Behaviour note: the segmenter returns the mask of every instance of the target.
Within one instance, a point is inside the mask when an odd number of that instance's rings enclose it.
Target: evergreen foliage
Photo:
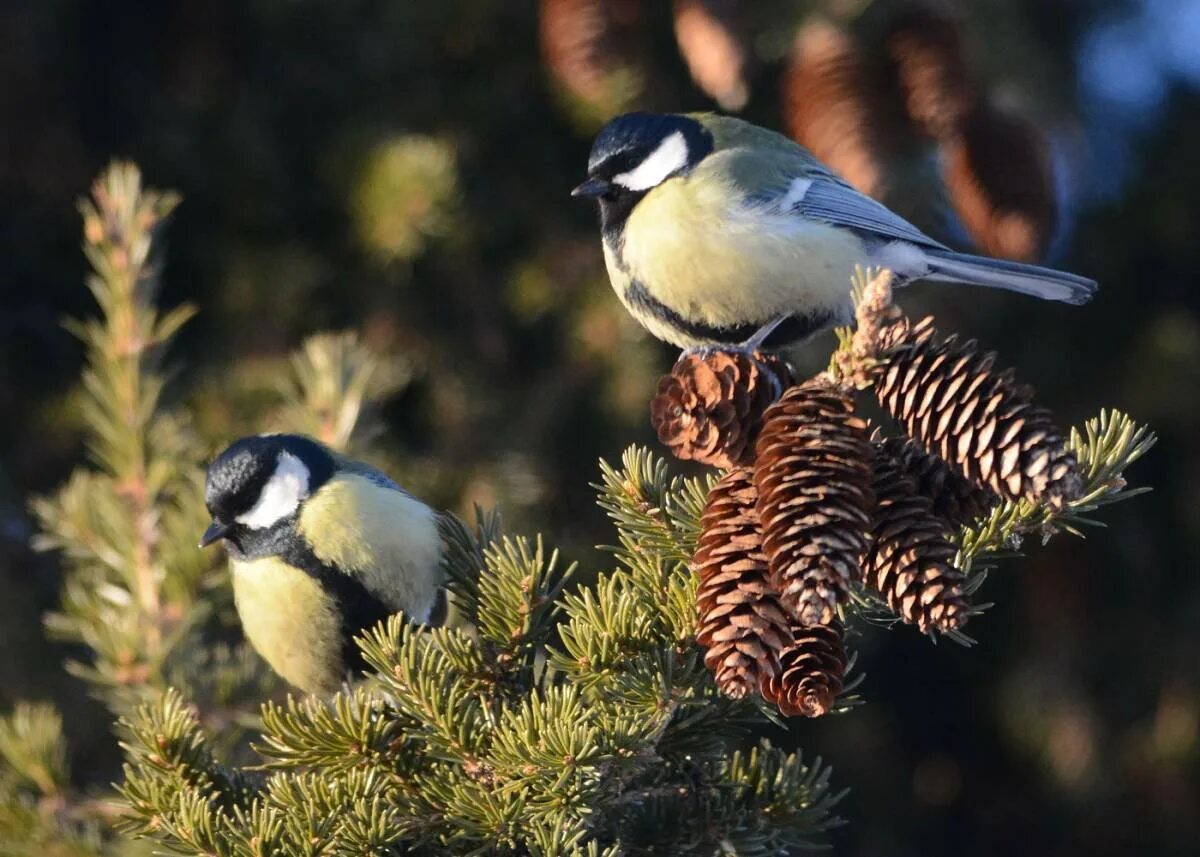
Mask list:
[[[695,582],[688,565],[710,479],[672,477],[661,458],[631,447],[619,468],[603,464],[599,501],[618,525],[617,567],[589,586],[566,590],[574,572],[538,541],[502,535],[496,517],[480,515],[474,528],[451,522],[448,566],[464,627],[421,631],[395,616],[359,641],[373,673],[368,681],[326,700],[311,698],[264,706],[259,769],[236,771],[219,765],[196,716],[173,691],[124,722],[129,759],[123,791],[135,816],[124,828],[183,854],[487,853],[492,854],[780,853],[817,842],[835,821],[828,769],[762,742],[743,747],[748,732],[768,725],[764,710],[718,694],[693,642]],[[1150,437],[1121,416],[1105,415],[1073,441],[1089,483],[1085,497],[1055,520],[1045,511],[1008,512],[962,532],[962,562],[981,557],[984,545],[1008,543],[1035,524],[1044,531],[1125,492],[1119,472],[1146,450]]]
[[[161,230],[179,198],[142,187],[139,171],[131,164],[115,163],[95,182],[91,199],[81,202],[86,255],[94,270],[87,283],[101,311],[97,318],[67,324],[86,345],[87,361],[77,402],[88,426],[89,466],[78,468],[55,495],[34,500],[32,506],[41,527],[38,548],[60,551],[67,563],[60,610],[46,618],[50,632],[82,653],[67,664],[117,716],[131,714],[176,687],[217,735],[217,749],[243,754],[245,727],[257,725],[260,701],[278,687],[277,680],[239,637],[223,558],[197,549],[196,541],[209,519],[203,503],[203,463],[208,453],[191,427],[195,415],[172,395],[163,355],[177,332],[196,311],[189,304],[161,313],[156,303],[162,262]],[[75,794],[70,785],[60,717],[51,706],[21,704],[0,725],[0,854],[42,854],[49,845],[66,854],[145,854],[143,846],[113,839],[114,801]],[[263,423],[309,432],[336,448],[364,455],[380,431],[375,404],[405,383],[410,371],[404,361],[372,352],[351,332],[312,335],[293,356]],[[177,757],[197,771],[195,756]],[[163,783],[173,768],[160,768]]]
[[[768,721],[753,705],[719,696],[694,644],[694,580],[688,566],[707,480],[671,478],[663,462],[643,450],[629,450],[620,469],[604,465],[601,502],[619,523],[618,566],[590,586],[566,591],[574,571],[538,540],[503,536],[494,517],[481,515],[473,528],[451,523],[448,566],[463,627],[420,631],[397,616],[359,640],[372,672],[368,682],[324,700],[314,698],[264,706],[259,743],[265,779],[215,766],[211,746],[196,716],[173,691],[125,721],[129,759],[123,791],[136,817],[125,828],[186,854],[426,853],[557,854],[715,853],[770,854],[818,841],[835,820],[827,768],[762,742],[746,745],[747,731]]]
[[[95,818],[88,818],[85,806],[72,794],[61,717],[53,707],[45,704],[19,703],[9,715],[0,719],[0,852],[9,857],[91,857],[102,853],[102,838]]]
[[[261,702],[277,685],[237,636],[223,564],[194,548],[206,518],[202,503],[203,445],[189,428],[189,411],[170,396],[163,351],[193,311],[186,306],[160,313],[155,300],[161,257],[160,230],[176,199],[142,188],[136,168],[118,163],[102,176],[82,211],[99,319],[71,325],[89,350],[79,404],[90,426],[89,460],[55,496],[35,501],[44,548],[61,551],[67,566],[62,607],[49,626],[84,653],[70,667],[119,718],[126,763],[118,800],[73,792],[59,716],[48,706],[22,704],[0,723],[0,854],[138,854],[140,838],[173,855],[461,854],[779,854],[824,843],[838,799],[827,766],[764,740],[782,724],[763,703],[720,694],[696,645],[696,580],[691,568],[712,476],[681,477],[645,448],[628,448],[619,467],[602,462],[597,501],[617,527],[612,566],[586,577],[538,538],[506,535],[496,514],[477,511],[473,525],[447,518],[445,559],[459,621],[452,627],[422,631],[396,616],[359,639],[371,674],[334,696]],[[1095,509],[1140,492],[1125,485],[1124,471],[1152,446],[1154,436],[1121,413],[1106,412],[1070,437],[1085,485],[1080,498],[1059,509],[1025,500],[1006,503],[960,532],[956,562],[977,588],[987,567],[1030,534],[1079,533]],[[407,365],[369,352],[348,333],[314,336],[296,355],[273,420],[361,455],[378,429],[371,406],[406,381]],[[895,619],[883,604],[861,594],[842,607],[841,621]],[[834,705],[840,713],[857,702],[850,682]]]

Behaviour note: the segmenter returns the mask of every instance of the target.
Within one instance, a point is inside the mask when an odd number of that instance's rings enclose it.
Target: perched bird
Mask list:
[[[599,133],[590,152],[587,179],[571,193],[599,200],[605,260],[614,289],[632,315],[656,337],[687,349],[727,345],[782,347],[853,318],[849,284],[856,265],[887,267],[902,283],[922,279],[996,287],[1073,304],[1086,303],[1097,288],[1093,280],[1036,266],[959,253],[934,240],[884,206],[854,189],[789,138],[734,118],[710,114],[689,115],[630,113],[610,121]]]
[[[241,438],[215,458],[207,472],[204,497],[212,520],[200,543],[201,548],[222,539],[230,559],[235,601],[247,638],[273,669],[292,685],[309,692],[335,691],[350,672],[363,668],[362,656],[352,638],[398,610],[415,623],[441,625],[447,609],[440,562],[442,553],[437,514],[371,466],[341,457],[311,438],[283,433]]]

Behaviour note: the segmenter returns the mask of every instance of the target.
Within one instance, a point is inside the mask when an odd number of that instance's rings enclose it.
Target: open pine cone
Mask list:
[[[651,404],[651,421],[661,441],[668,446],[676,457],[724,469],[747,463],[753,459],[755,439],[761,426],[763,413],[791,381],[787,367],[778,357],[761,353],[749,354],[731,351],[715,351],[707,354],[690,353],[682,355],[669,374],[660,379],[656,395]]]
[[[773,584],[780,590],[783,602],[802,625],[828,625],[835,620],[837,605],[846,599],[851,584],[861,579],[860,559],[867,547],[866,531],[870,524],[872,452],[864,421],[854,415],[852,398],[826,377],[820,376],[788,390],[781,400],[768,409],[758,443],[754,479],[759,492],[758,507]]]
[[[779,672],[762,683],[761,692],[764,698],[777,706],[784,716],[817,717],[826,714],[833,706],[842,689],[847,661],[840,624],[793,628],[794,642],[781,653]]]
[[[961,341],[955,336],[939,339],[929,317],[914,325],[904,318],[883,331],[887,357],[874,371],[874,389],[881,404],[926,451],[936,452],[964,478],[989,487],[1002,497],[1043,502],[1057,509],[1078,495],[1080,484],[1076,461],[1048,411],[1034,404],[1032,388],[1016,383],[1011,370],[994,371],[995,353],[981,353],[975,341]]]
[[[739,699],[777,675],[779,668],[779,653],[793,641],[788,618],[768,580],[768,571],[755,506],[757,492],[748,471],[736,468],[724,476],[711,490],[701,520],[701,532],[693,565],[700,577],[697,598],[699,610],[698,643],[706,649],[705,662],[723,693]]]
[[[873,487],[876,500],[872,522],[872,542],[863,567],[867,586],[879,593],[904,622],[917,625],[922,632],[937,630],[946,632],[960,629],[968,617],[968,605],[963,592],[964,575],[953,564],[956,551],[948,524],[932,512],[932,501],[917,492],[917,483],[890,453],[886,443],[876,443]]]

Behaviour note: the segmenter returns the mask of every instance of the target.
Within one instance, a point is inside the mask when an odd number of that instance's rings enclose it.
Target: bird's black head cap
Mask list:
[[[268,553],[266,545],[294,523],[299,503],[328,480],[336,470],[336,463],[327,448],[308,437],[288,434],[247,436],[233,443],[212,462],[206,474],[205,502],[213,522],[202,541],[202,545],[224,538],[232,551],[256,555]]]
[[[590,178],[605,174],[608,178],[635,168],[658,149],[662,143],[677,133],[681,135],[686,148],[683,170],[695,165],[713,149],[713,139],[711,133],[695,119],[685,115],[633,112],[616,117],[606,124],[597,135],[589,155],[588,172]]]
[[[607,232],[619,228],[635,204],[652,189],[668,179],[688,172],[714,149],[713,135],[697,120],[684,115],[635,112],[616,117],[602,128],[594,141],[589,158],[587,180],[573,190],[573,195],[596,198],[600,201],[603,228]]]

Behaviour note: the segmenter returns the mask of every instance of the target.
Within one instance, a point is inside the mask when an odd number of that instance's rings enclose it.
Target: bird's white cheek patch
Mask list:
[[[688,147],[683,133],[677,131],[664,139],[655,150],[632,170],[613,176],[613,182],[631,191],[642,191],[655,187],[675,172],[688,164]]]
[[[310,475],[307,468],[299,458],[284,451],[280,455],[274,472],[263,488],[257,501],[250,510],[236,518],[237,522],[253,529],[265,529],[293,513],[307,495]]]

